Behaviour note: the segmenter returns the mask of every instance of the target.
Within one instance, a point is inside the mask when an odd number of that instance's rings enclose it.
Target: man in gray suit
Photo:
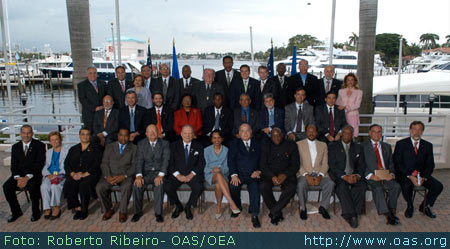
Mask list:
[[[203,77],[205,81],[194,82],[192,88],[192,94],[194,98],[194,102],[196,107],[200,109],[202,113],[206,107],[214,105],[213,104],[214,93],[221,93],[223,96],[225,93],[223,86],[219,83],[214,81],[215,73],[213,69],[208,68],[204,70]]]
[[[112,187],[117,185],[120,186],[121,197],[120,204],[120,210],[119,221],[122,223],[127,220],[127,213],[129,200],[131,196],[133,177],[135,170],[135,166],[136,146],[129,142],[129,131],[125,128],[119,129],[118,139],[118,143],[111,143],[106,146],[103,156],[101,167],[103,177],[101,178],[96,187],[97,196],[99,196],[104,209],[106,211],[103,217],[103,220],[109,220],[114,213],[114,211],[111,200],[111,191]]]
[[[363,146],[365,163],[366,165],[365,177],[372,191],[377,210],[379,215],[385,215],[387,219],[387,224],[394,225],[399,224],[399,219],[395,215],[397,205],[397,201],[402,188],[400,186],[395,180],[395,173],[392,155],[392,149],[390,145],[381,141],[382,135],[382,127],[377,124],[372,124],[369,129],[369,134],[370,140],[365,142]],[[382,180],[375,173],[376,170],[389,170],[390,173],[388,179]],[[387,192],[387,197],[385,200],[385,192]]]
[[[103,146],[104,146],[117,140],[117,135],[119,128],[119,110],[113,108],[114,102],[113,98],[109,95],[106,95],[103,99],[103,109],[95,112],[94,118],[93,137],[95,142],[99,142]]]
[[[306,138],[306,131],[305,127],[311,124],[315,124],[314,120],[313,111],[313,107],[307,103],[304,102],[306,98],[306,91],[302,88],[298,88],[295,92],[295,102],[286,106],[285,109],[285,130],[287,133],[289,139],[294,141],[298,141]]]
[[[146,133],[147,139],[144,139],[138,143],[136,159],[136,180],[133,189],[134,211],[134,215],[131,221],[136,222],[143,216],[143,194],[149,184],[154,185],[154,197],[155,205],[154,205],[156,220],[158,222],[163,222],[162,210],[164,193],[163,186],[163,180],[168,168],[170,156],[170,151],[169,142],[159,138],[158,130],[155,124],[151,124],[147,126]]]

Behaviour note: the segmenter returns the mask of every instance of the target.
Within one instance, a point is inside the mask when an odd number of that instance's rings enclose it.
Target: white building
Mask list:
[[[146,60],[146,52],[147,46],[146,41],[133,38],[125,36],[121,36],[121,55],[123,62],[128,60],[135,61]],[[113,49],[112,40],[110,37],[107,42],[106,60],[114,60],[114,56]],[[117,40],[115,40],[116,54],[116,59],[118,55],[117,46],[118,48]]]

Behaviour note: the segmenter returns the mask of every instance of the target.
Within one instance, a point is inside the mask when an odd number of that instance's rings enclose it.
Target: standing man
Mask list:
[[[200,81],[193,83],[192,90],[192,95],[194,99],[194,103],[196,107],[200,109],[203,114],[205,109],[206,108],[213,105],[213,98],[216,93],[221,93],[223,96],[225,93],[223,87],[220,83],[214,82],[214,76],[215,74],[213,69],[208,68],[204,70],[203,77],[205,81]]]
[[[261,102],[260,103],[260,108],[261,110],[264,106],[264,101],[263,97],[267,94],[269,94],[269,93],[273,95],[274,100],[276,100],[279,92],[279,87],[277,83],[271,79],[268,78],[269,73],[268,72],[268,68],[265,66],[259,66],[258,69],[258,73],[260,77],[260,88],[261,94],[259,98]]]
[[[306,97],[306,91],[302,88],[298,88],[295,93],[295,103],[292,103],[285,107],[285,129],[287,133],[289,139],[293,141],[299,141],[306,138],[306,131],[305,127],[310,124],[314,124],[313,107],[304,101]]]
[[[387,220],[387,224],[394,225],[399,224],[399,220],[395,213],[396,213],[397,201],[401,191],[401,187],[395,180],[395,172],[392,154],[392,149],[390,145],[381,141],[382,135],[382,128],[379,124],[374,124],[369,127],[369,134],[370,140],[364,143],[364,157],[366,166],[365,177],[372,191],[376,207],[379,215],[385,215]],[[377,170],[388,170],[389,173],[383,181],[376,173]],[[387,191],[387,200],[384,196]]]
[[[223,86],[225,93],[224,99],[226,104],[224,105],[230,106],[230,87],[233,82],[239,82],[241,77],[240,73],[237,69],[233,69],[233,59],[232,57],[227,55],[223,57],[223,65],[224,69],[217,71],[215,75],[215,81],[219,83]],[[231,109],[233,109],[232,106]]]
[[[170,157],[170,151],[169,142],[160,138],[157,127],[151,123],[146,129],[146,137],[148,138],[140,141],[137,147],[136,166],[136,179],[133,187],[134,215],[131,221],[136,223],[143,215],[143,195],[148,185],[153,185],[155,205],[154,205],[156,221],[159,222],[163,222],[162,210],[164,193],[164,177],[167,173]]]
[[[136,144],[144,137],[145,127],[148,122],[145,115],[147,111],[144,107],[137,105],[137,96],[136,92],[132,91],[128,91],[126,94],[126,100],[128,105],[119,110],[119,128],[127,128],[130,132],[130,141]]]
[[[151,86],[151,90],[152,94],[157,91],[163,93],[164,99],[165,100],[164,104],[168,106],[173,110],[177,110],[179,106],[180,102],[180,90],[175,78],[171,77],[169,74],[169,68],[167,64],[162,64],[160,67],[160,72],[162,76],[152,80]]]
[[[173,110],[169,107],[163,104],[164,102],[163,94],[160,92],[155,92],[153,96],[153,100],[154,106],[148,110],[148,114],[147,115],[149,120],[149,124],[155,124],[158,130],[158,137],[173,143],[175,134],[173,131],[174,119]]]
[[[23,215],[21,208],[16,195],[16,191],[28,189],[32,203],[32,211],[31,222],[38,221],[41,215],[40,210],[40,199],[41,197],[40,188],[42,176],[42,168],[44,167],[46,159],[45,155],[46,151],[45,144],[37,140],[33,139],[33,128],[29,125],[23,125],[20,129],[20,134],[22,141],[18,142],[12,146],[11,157],[11,171],[12,175],[7,179],[3,185],[3,189],[5,197],[10,207],[12,215],[8,218],[7,222],[13,222]]]
[[[78,92],[78,97],[80,102],[82,106],[82,122],[84,123],[84,127],[86,127],[90,130],[94,129],[93,128],[95,110],[96,111],[103,109],[102,102],[103,97],[107,94],[107,86],[105,82],[97,79],[97,69],[91,65],[87,70],[87,79],[77,84]]]
[[[317,77],[312,74],[308,73],[309,64],[307,60],[302,59],[299,63],[298,70],[299,68],[299,73],[291,76],[290,78],[289,87],[288,101],[287,104],[289,104],[295,101],[293,97],[297,88],[301,87],[305,89],[306,99],[308,103],[313,106],[316,106],[316,102],[318,90],[318,85],[319,83]]]
[[[341,88],[342,84],[342,81],[332,77],[335,75],[335,70],[333,65],[329,65],[325,67],[324,72],[324,76],[323,78],[319,80],[317,97],[315,101],[317,105],[321,105],[325,104],[324,100],[326,97],[328,92],[334,92],[337,98],[338,93]]]
[[[127,90],[134,87],[133,82],[130,80],[125,79],[126,75],[125,67],[123,66],[118,66],[115,70],[116,74],[116,78],[113,79],[108,82],[108,95],[109,95],[113,98],[114,102],[114,107],[115,109],[119,109],[125,106],[125,94]]]
[[[421,138],[425,127],[421,121],[414,121],[409,125],[410,137],[401,140],[396,143],[394,154],[394,162],[397,175],[396,179],[400,184],[403,196],[408,205],[405,214],[405,218],[412,218],[414,210],[412,197],[414,187],[424,186],[428,191],[423,201],[419,207],[419,210],[432,219],[437,217],[432,211],[431,208],[442,191],[443,187],[442,183],[435,179],[432,175],[435,165],[434,160],[433,145],[429,142]]]
[[[143,75],[144,79],[143,85],[151,91],[151,71],[150,66],[146,65],[142,65],[141,68],[141,74]],[[152,93],[153,95],[153,92]]]
[[[250,97],[251,101],[251,107],[258,111],[261,109],[261,104],[260,99],[261,95],[260,84],[256,79],[250,77],[250,67],[244,64],[240,68],[241,80],[233,82],[230,86],[230,107],[233,109],[239,107],[239,101],[241,94],[245,93]]]
[[[347,125],[345,114],[345,110],[340,110],[336,104],[336,92],[329,91],[326,95],[325,104],[315,107],[315,120],[318,127],[318,138],[319,140],[327,143],[339,140],[341,136],[342,128]]]
[[[283,108],[287,105],[287,101],[290,96],[288,96],[288,92],[289,88],[288,87],[289,77],[285,75],[286,71],[286,66],[284,63],[280,63],[276,65],[277,75],[273,76],[271,79],[276,82],[279,92],[278,92],[276,101],[277,105],[277,107],[281,108],[285,109]]]
[[[182,96],[185,94],[192,94],[192,87],[196,81],[197,82],[201,81],[193,77],[191,77],[191,73],[192,73],[191,69],[189,65],[184,65],[182,68],[182,78],[181,78],[177,81],[178,87],[180,91],[180,95],[178,96]]]
[[[106,95],[103,99],[103,109],[95,112],[93,132],[94,136],[94,141],[100,143],[103,147],[107,144],[111,143],[117,140],[117,134],[119,130],[119,110],[113,108],[114,104],[115,103],[110,95]]]
[[[103,157],[101,165],[102,177],[96,186],[97,195],[100,197],[101,203],[105,211],[105,213],[102,219],[105,220],[109,220],[113,215],[115,211],[112,205],[111,196],[111,189],[115,186],[119,186],[121,195],[119,218],[119,222],[123,223],[127,220],[128,206],[132,191],[133,177],[135,170],[135,166],[136,146],[132,143],[129,142],[129,132],[125,127],[119,130],[117,143],[111,143],[107,145],[103,154]]]
[[[212,131],[216,130],[220,130],[223,135],[223,144],[227,146],[232,138],[233,120],[233,113],[228,107],[224,105],[224,95],[220,93],[215,93],[213,100],[214,105],[206,108],[203,113],[202,120],[203,120],[202,135],[203,137],[202,142],[205,148],[212,143],[210,138]]]

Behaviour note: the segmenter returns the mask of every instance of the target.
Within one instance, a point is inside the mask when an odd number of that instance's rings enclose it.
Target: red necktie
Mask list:
[[[333,116],[332,107],[330,107],[329,110],[329,132],[332,137],[334,137],[335,130],[334,128],[335,124],[334,126],[334,120]]]
[[[157,124],[156,124],[158,131],[161,136],[162,133],[162,128],[161,119],[160,110],[157,110]]]
[[[123,81],[120,81],[121,87],[123,92],[125,92],[125,88],[124,83]]]
[[[246,123],[247,121],[247,113],[248,112],[244,111],[243,118],[243,123]]]
[[[378,147],[378,144],[379,143],[375,142],[375,151],[377,159],[379,169],[383,169],[381,158]]]
[[[98,87],[96,83],[97,82],[91,82],[92,86],[94,87],[96,92],[98,93]]]
[[[417,145],[418,145],[418,141],[414,141],[414,148],[416,155],[418,154],[418,150]]]

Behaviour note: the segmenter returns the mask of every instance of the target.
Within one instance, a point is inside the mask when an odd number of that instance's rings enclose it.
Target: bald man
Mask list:
[[[112,142],[117,141],[117,136],[119,129],[119,110],[113,108],[114,104],[114,100],[110,95],[106,95],[103,99],[102,104],[103,102],[103,109],[96,111],[94,117],[93,135],[94,141],[99,143],[103,146]]]

